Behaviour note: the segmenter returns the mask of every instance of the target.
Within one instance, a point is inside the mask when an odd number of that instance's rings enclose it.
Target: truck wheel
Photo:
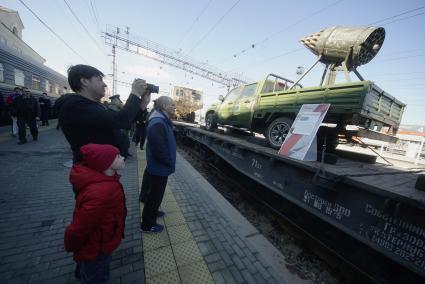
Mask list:
[[[205,123],[206,129],[210,131],[216,128],[217,128],[217,122],[215,121],[215,117],[214,113],[210,113],[206,115]]]
[[[279,149],[284,141],[286,137],[293,122],[293,120],[285,117],[280,117],[282,118],[278,118],[271,122],[267,129],[265,134],[266,138],[267,141],[272,148]]]

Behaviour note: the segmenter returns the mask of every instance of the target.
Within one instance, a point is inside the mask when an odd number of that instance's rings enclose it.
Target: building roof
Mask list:
[[[425,125],[415,125],[407,124],[403,124],[399,126],[399,133],[403,132],[418,133],[422,133],[421,137],[422,136],[425,135]]]
[[[22,21],[19,15],[18,11],[14,10],[1,6],[0,7],[0,11],[7,13],[16,14],[16,16],[22,28],[24,28],[23,22]]]

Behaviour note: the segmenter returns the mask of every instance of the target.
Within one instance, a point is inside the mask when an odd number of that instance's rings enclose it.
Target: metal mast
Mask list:
[[[116,57],[116,49],[117,41],[115,40],[112,45],[112,52],[113,62],[112,60],[113,66],[112,74],[113,76],[113,80],[112,95],[115,95],[116,93],[117,75]],[[119,28],[117,27],[116,31],[113,33],[117,36],[120,32]]]
[[[116,32],[104,32],[105,44],[113,47],[114,63],[115,61],[115,48],[136,54],[144,56],[164,64],[180,69],[189,73],[197,75],[204,78],[226,86],[229,88],[238,86],[247,82],[247,80],[241,78],[238,74],[231,75],[205,63],[198,63],[184,55],[175,51],[173,51],[151,41],[145,39],[139,40],[137,42],[121,36],[118,28]],[[114,83],[116,80],[115,75],[114,77]]]

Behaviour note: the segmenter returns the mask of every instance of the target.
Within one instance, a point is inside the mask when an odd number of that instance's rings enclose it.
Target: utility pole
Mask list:
[[[117,76],[116,55],[117,37],[117,36],[120,32],[119,28],[117,26],[116,30],[115,35],[115,40],[113,44],[112,45],[113,67],[112,73],[113,77],[113,82],[112,95],[114,95],[116,94]]]

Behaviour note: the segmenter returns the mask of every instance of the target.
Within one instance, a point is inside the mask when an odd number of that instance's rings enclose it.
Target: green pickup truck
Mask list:
[[[211,106],[206,113],[205,125],[207,130],[215,129],[218,124],[247,130],[258,133],[263,134],[272,148],[279,148],[283,142],[299,110],[303,104],[312,104],[327,103],[332,104],[323,122],[336,125],[333,138],[336,139],[338,134],[353,135],[385,140],[385,137],[391,137],[396,134],[406,105],[381,89],[371,81],[363,81],[312,87],[303,87],[298,84],[294,86],[294,82],[274,74],[269,74],[265,80],[240,86],[232,90],[224,97],[219,97],[220,102]],[[346,129],[347,124],[359,127],[364,135],[359,135],[357,131],[353,133]],[[374,135],[365,135],[373,131]]]

